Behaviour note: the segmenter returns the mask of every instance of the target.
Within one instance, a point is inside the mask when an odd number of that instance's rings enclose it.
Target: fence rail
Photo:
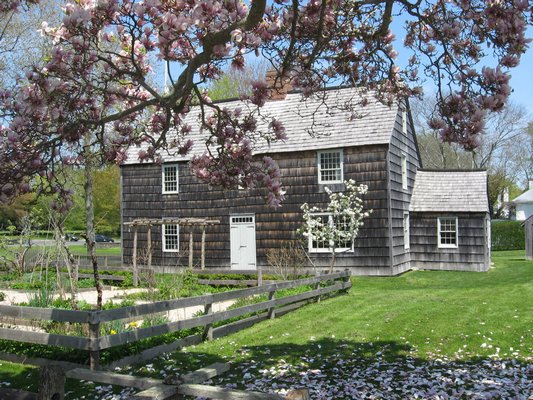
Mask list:
[[[263,274],[276,274],[275,270],[268,268],[263,268],[259,267],[253,270],[232,270],[225,267],[212,267],[209,269],[187,269],[194,274],[205,275],[244,275],[257,276],[256,279],[239,280],[237,279],[199,279],[199,283],[209,285],[238,286],[259,286],[266,284],[275,283],[270,280],[263,281]],[[24,258],[24,264],[26,268],[32,268],[36,266],[48,264],[52,263],[59,268],[66,268],[66,260],[59,258],[50,256],[41,250],[33,249],[29,249]],[[138,280],[135,279],[136,274],[132,265],[127,265],[123,263],[122,255],[102,255],[96,257],[100,270],[112,272],[114,271],[121,272],[126,271],[134,273],[134,285],[137,286]],[[146,273],[175,273],[185,268],[177,266],[164,266],[152,265],[149,269],[140,265],[137,272]],[[74,255],[77,269],[83,269],[92,270],[92,260],[90,256],[86,255]],[[125,277],[118,275],[109,275],[101,275],[101,280],[123,281]],[[78,273],[78,279],[83,279],[92,278],[91,274]]]
[[[209,340],[213,338],[213,324],[233,318],[263,311],[267,311],[269,317],[274,319],[277,308],[292,304],[305,302],[332,292],[348,290],[351,286],[349,270],[337,273],[302,279],[282,282],[256,287],[187,298],[162,301],[108,310],[81,311],[14,306],[0,306],[0,315],[35,321],[51,321],[87,324],[89,329],[89,337],[54,334],[7,328],[0,328],[0,339],[5,339],[22,342],[52,345],[89,351],[91,369],[99,368],[99,351],[124,344],[196,327],[204,327],[203,338]],[[204,306],[204,315],[108,335],[100,335],[100,324],[137,318],[142,319],[146,316],[187,308],[193,306]],[[268,293],[268,300],[224,311],[213,312],[213,304],[236,299],[254,296]],[[312,289],[293,295],[275,298],[276,291],[310,285]]]

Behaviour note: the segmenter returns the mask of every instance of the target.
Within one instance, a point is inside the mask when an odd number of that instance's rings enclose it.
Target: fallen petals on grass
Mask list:
[[[370,363],[368,358],[363,359],[357,356],[341,359],[336,355],[321,357],[317,353],[316,358],[321,360],[320,368],[309,368],[307,362],[309,357],[302,357],[302,363],[290,364],[282,360],[274,367],[259,365],[254,371],[247,362],[233,365],[231,377],[221,377],[213,380],[209,384],[234,388],[235,386],[249,390],[286,394],[290,389],[308,388],[312,399],[431,399],[435,400],[465,398],[472,399],[502,398],[527,399],[533,394],[533,381],[529,378],[533,372],[533,365],[512,360],[501,360],[487,359],[475,362],[459,361],[451,361],[443,359],[424,361],[405,356],[392,361],[383,360],[377,354],[375,361]]]

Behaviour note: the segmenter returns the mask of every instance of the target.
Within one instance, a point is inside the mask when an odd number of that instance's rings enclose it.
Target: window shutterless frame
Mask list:
[[[402,153],[401,156],[401,169],[402,189],[407,191],[408,187],[408,178],[407,174],[408,174],[407,162],[407,158],[406,154]]]
[[[439,217],[437,220],[438,247],[439,248],[458,248],[458,221],[457,217]]]
[[[319,241],[314,238],[310,235],[308,239],[308,249],[310,253],[327,253],[331,252],[332,243],[323,240]],[[346,252],[354,252],[354,244],[353,240],[348,240],[338,244],[335,248],[335,253]],[[328,213],[313,213],[312,216],[314,217],[326,219],[328,224],[334,224],[333,215]]]
[[[161,230],[162,228],[162,234],[163,252],[179,252],[179,224],[163,224]]]
[[[407,250],[410,248],[410,223],[409,212],[404,212],[403,219],[404,239],[404,249]]]
[[[402,121],[402,133],[406,135],[408,133],[407,126],[407,112],[405,108],[403,108],[401,109]]]
[[[179,192],[179,169],[178,164],[164,164],[162,167],[162,194],[171,194]]]
[[[318,176],[318,183],[322,184],[329,183],[342,183],[344,178],[343,175],[343,153],[342,149],[337,149],[333,150],[325,150],[317,152]]]

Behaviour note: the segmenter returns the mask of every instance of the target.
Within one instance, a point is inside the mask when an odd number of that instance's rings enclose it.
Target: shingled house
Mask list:
[[[409,209],[411,224],[410,247],[411,267],[421,269],[446,269],[476,271],[487,271],[490,265],[490,222],[487,192],[487,171],[446,171],[418,170]]]
[[[266,253],[303,238],[294,233],[302,224],[301,203],[324,207],[328,199],[324,187],[340,192],[344,188],[343,181],[353,179],[370,187],[365,199],[365,206],[373,211],[353,243],[338,249],[336,268],[350,268],[353,274],[376,275],[395,275],[413,268],[431,268],[485,271],[489,264],[488,204],[485,172],[438,172],[422,171],[408,101],[402,101],[391,107],[382,104],[369,95],[367,105],[348,112],[345,105],[358,96],[354,88],[340,88],[324,91],[324,98],[303,100],[300,93],[290,92],[276,100],[268,101],[261,112],[284,121],[288,141],[261,145],[256,150],[257,156],[269,155],[279,163],[287,198],[280,209],[272,209],[265,205],[265,192],[259,189],[247,190],[219,190],[199,181],[189,172],[188,161],[191,155],[202,153],[206,149],[197,123],[191,135],[197,141],[187,158],[177,155],[164,157],[162,164],[140,163],[137,158],[138,148],[130,149],[128,160],[121,166],[122,182],[123,255],[125,263],[132,260],[133,235],[127,224],[136,219],[210,218],[221,222],[206,229],[206,266],[211,268],[254,269],[259,265],[267,266]],[[167,224],[152,228],[151,238],[153,245],[152,264],[168,266],[184,265],[191,232],[199,234],[193,227]],[[316,266],[327,266],[330,260],[328,245],[310,240],[302,244]],[[241,101],[235,100],[220,105],[230,108],[246,107]],[[139,249],[146,245],[146,232],[139,231]],[[200,243],[195,240],[195,253],[199,250]],[[193,110],[188,118],[195,118]]]

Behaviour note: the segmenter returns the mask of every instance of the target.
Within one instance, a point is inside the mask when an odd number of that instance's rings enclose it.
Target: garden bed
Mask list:
[[[107,363],[120,357],[134,354],[154,346],[201,334],[204,339],[212,339],[214,329],[218,327],[221,335],[234,330],[233,324],[242,320],[250,322],[273,317],[278,307],[283,313],[312,299],[347,289],[351,286],[348,271],[326,276],[284,282],[255,288],[221,292],[200,296],[153,302],[138,305],[107,302],[103,311],[83,310],[68,310],[68,302],[61,303],[66,309],[43,309],[32,307],[0,306],[0,310],[5,317],[36,321],[38,328],[30,331],[0,328],[0,335],[4,340],[0,341],[0,351],[22,354],[26,356],[52,358],[75,362],[85,362],[90,358],[92,367],[96,367],[100,361]],[[231,308],[236,299],[238,304]],[[265,316],[259,316],[266,310]],[[48,345],[54,345],[51,351]]]

